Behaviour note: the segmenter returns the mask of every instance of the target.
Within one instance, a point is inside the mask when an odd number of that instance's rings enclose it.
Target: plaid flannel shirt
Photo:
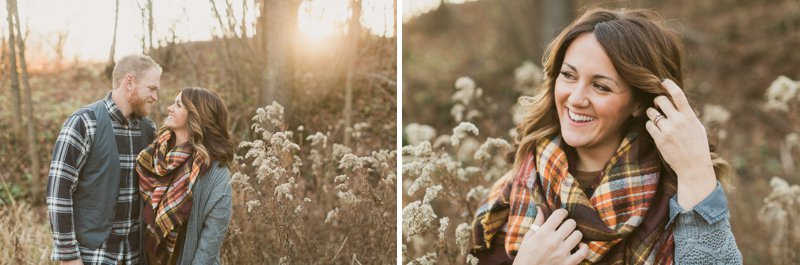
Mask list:
[[[98,249],[91,249],[78,245],[73,222],[73,202],[72,195],[76,188],[83,167],[86,163],[95,135],[97,119],[91,110],[84,108],[71,115],[64,124],[54,146],[48,179],[46,198],[53,236],[54,248],[51,256],[52,260],[71,260],[81,258],[85,264],[116,264],[123,261],[128,264],[139,264],[141,244],[139,236],[140,218],[138,187],[138,180],[134,168],[137,155],[145,147],[141,142],[140,120],[127,120],[111,99],[111,92],[103,100],[111,120],[120,160],[120,187],[115,208],[111,234]]]

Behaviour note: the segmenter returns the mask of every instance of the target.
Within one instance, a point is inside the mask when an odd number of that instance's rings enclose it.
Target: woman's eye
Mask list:
[[[594,87],[602,91],[609,92],[607,91],[611,91],[607,86],[597,83],[596,83],[592,85],[594,86]]]
[[[575,78],[575,77],[572,73],[565,71],[560,71],[561,75],[562,75],[568,79],[574,80]]]

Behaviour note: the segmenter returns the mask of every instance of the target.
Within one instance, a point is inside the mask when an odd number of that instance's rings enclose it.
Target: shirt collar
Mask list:
[[[112,99],[112,94],[113,93],[109,92],[103,101],[108,111],[111,118],[115,120],[121,124],[126,124],[131,126],[138,123],[138,119],[127,119],[121,111],[117,106]]]

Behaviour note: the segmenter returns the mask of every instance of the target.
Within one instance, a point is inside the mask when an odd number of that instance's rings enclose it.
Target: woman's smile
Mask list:
[[[595,120],[595,118],[591,116],[574,112],[572,109],[566,108],[567,110],[567,117],[570,121],[570,124],[576,126],[584,126],[589,124]]]

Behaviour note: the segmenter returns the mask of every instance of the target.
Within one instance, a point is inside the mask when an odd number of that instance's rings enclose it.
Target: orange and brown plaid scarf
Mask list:
[[[188,221],[192,205],[192,187],[198,175],[205,170],[203,160],[200,155],[194,155],[194,147],[188,142],[175,146],[172,131],[166,130],[157,138],[155,142],[139,153],[136,168],[139,178],[139,192],[145,203],[142,214],[145,227],[144,248],[149,256],[165,264],[175,250],[175,244],[179,228]]]
[[[510,174],[495,183],[488,198],[479,208],[473,221],[473,252],[486,251],[493,247],[492,242],[504,242],[503,247],[510,258],[514,257],[518,251],[524,237],[537,214],[536,206],[540,206],[546,219],[556,209],[565,208],[583,235],[583,242],[588,244],[590,253],[584,263],[625,264],[672,264],[674,248],[671,228],[667,228],[669,200],[676,192],[676,176],[664,169],[655,144],[640,137],[638,132],[631,132],[625,137],[617,150],[602,171],[602,179],[591,197],[587,197],[575,179],[568,171],[569,167],[564,144],[559,136],[539,141],[536,145],[534,153],[528,155],[515,175]]]

